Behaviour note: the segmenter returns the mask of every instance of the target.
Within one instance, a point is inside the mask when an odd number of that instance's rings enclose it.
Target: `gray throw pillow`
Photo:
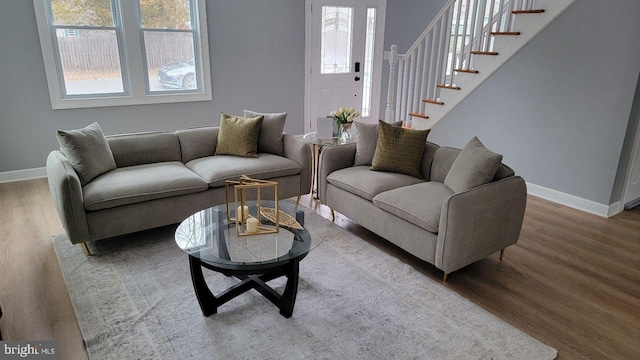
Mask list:
[[[375,152],[370,170],[392,172],[406,174],[420,179],[424,178],[421,172],[422,161],[426,145],[426,140],[430,130],[416,130],[393,126],[382,121],[379,121],[379,133]]]
[[[358,121],[354,121],[355,129],[357,133],[356,147],[356,151],[354,163],[354,166],[371,165],[375,153],[378,136],[378,123],[367,123]],[[392,126],[402,126],[402,121],[401,121],[391,123]]]
[[[75,130],[57,130],[56,135],[60,147],[60,151],[64,154],[78,175],[82,186],[86,184],[96,177],[111,170],[116,169],[116,164],[111,150],[98,123],[94,123],[84,128]]]
[[[473,137],[465,146],[452,165],[444,180],[444,184],[456,193],[459,193],[467,190],[490,182],[494,177],[502,161],[502,155],[493,152],[487,149],[480,141],[477,137]]]
[[[251,118],[232,116],[222,113],[220,126],[218,134],[215,155],[230,155],[256,158],[258,150],[258,142],[261,124],[263,120],[262,116]]]
[[[248,110],[244,110],[243,113],[244,117],[252,118],[260,116],[263,116],[263,120],[261,125],[258,146],[258,152],[264,152],[282,156],[284,156],[283,139],[283,134],[287,113],[261,113]]]

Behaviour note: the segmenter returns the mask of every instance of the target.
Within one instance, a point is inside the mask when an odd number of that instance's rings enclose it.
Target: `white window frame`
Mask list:
[[[200,48],[195,50],[194,57],[200,56],[194,63],[201,76],[202,83],[198,90],[162,91],[147,92],[148,75],[145,70],[146,64],[142,26],[138,21],[139,15],[137,1],[123,0],[117,1],[120,8],[116,10],[121,18],[120,26],[122,33],[121,56],[123,60],[122,70],[124,93],[120,94],[97,94],[65,96],[62,89],[64,84],[61,67],[59,63],[59,56],[55,53],[54,40],[56,35],[55,30],[48,20],[47,11],[49,0],[33,0],[50,96],[53,109],[67,109],[134,105],[185,102],[206,101],[212,100],[210,63],[209,59],[208,38],[205,0],[193,0],[197,7],[191,10],[196,12],[197,24],[194,25],[194,40]]]

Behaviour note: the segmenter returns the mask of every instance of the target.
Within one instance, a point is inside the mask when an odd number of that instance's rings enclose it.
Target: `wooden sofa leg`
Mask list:
[[[502,249],[500,252],[500,255],[499,260],[502,261],[504,256],[505,250],[506,249]]]
[[[443,276],[443,277],[442,281],[445,282],[447,282],[448,275],[449,274],[445,272]]]
[[[297,198],[296,202],[296,206],[298,206],[300,204],[301,196],[302,195],[298,195]]]
[[[332,221],[335,221],[335,213],[333,209],[331,209]]]
[[[86,243],[87,242],[82,242],[81,244],[84,251],[87,257],[88,256],[92,256],[92,255]]]

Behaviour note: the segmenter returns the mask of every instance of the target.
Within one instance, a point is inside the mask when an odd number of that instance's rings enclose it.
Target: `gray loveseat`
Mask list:
[[[410,253],[444,271],[444,282],[448,274],[498,251],[501,259],[505,248],[517,242],[523,221],[527,195],[525,182],[509,167],[501,163],[491,182],[456,193],[444,184],[446,176],[462,150],[427,143],[422,159],[420,171],[424,179],[398,173],[371,170],[369,165],[354,166],[357,144],[324,148],[319,161],[318,180],[318,193],[321,202],[331,208]]]
[[[259,151],[256,158],[222,155],[214,155],[219,131],[219,126],[180,130],[173,132],[154,132],[107,136],[106,140],[115,160],[116,168],[98,176],[83,185],[70,162],[60,150],[51,151],[47,159],[47,171],[50,190],[65,231],[72,243],[81,243],[88,254],[87,242],[181,222],[190,215],[205,208],[225,203],[225,180],[238,179],[241,175],[277,181],[280,199],[308,194],[311,183],[311,153],[308,145],[301,138],[288,134],[281,134],[283,156]],[[273,195],[263,194],[267,198]]]

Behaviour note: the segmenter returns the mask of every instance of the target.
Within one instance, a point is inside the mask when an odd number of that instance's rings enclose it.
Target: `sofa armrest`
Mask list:
[[[61,221],[66,233],[72,243],[82,243],[90,240],[87,220],[85,210],[83,204],[83,198],[82,187],[78,175],[64,155],[60,151],[56,150],[50,153],[46,161],[46,165],[49,188],[55,205]]]
[[[519,237],[523,221],[527,198],[527,194],[525,181],[520,176],[514,176],[496,181],[450,196],[443,204],[436,249],[435,262],[436,267],[442,270],[447,274],[452,272],[516,243]]]
[[[301,137],[285,133],[283,136],[283,144],[285,157],[294,161],[302,167],[300,174],[301,181],[300,182],[300,195],[309,193],[311,186],[312,157],[310,148],[307,142]]]
[[[326,203],[327,176],[333,172],[342,169],[353,166],[356,152],[356,143],[351,143],[345,145],[325,147],[322,150],[318,161],[317,176],[317,187],[318,197],[322,203]]]

